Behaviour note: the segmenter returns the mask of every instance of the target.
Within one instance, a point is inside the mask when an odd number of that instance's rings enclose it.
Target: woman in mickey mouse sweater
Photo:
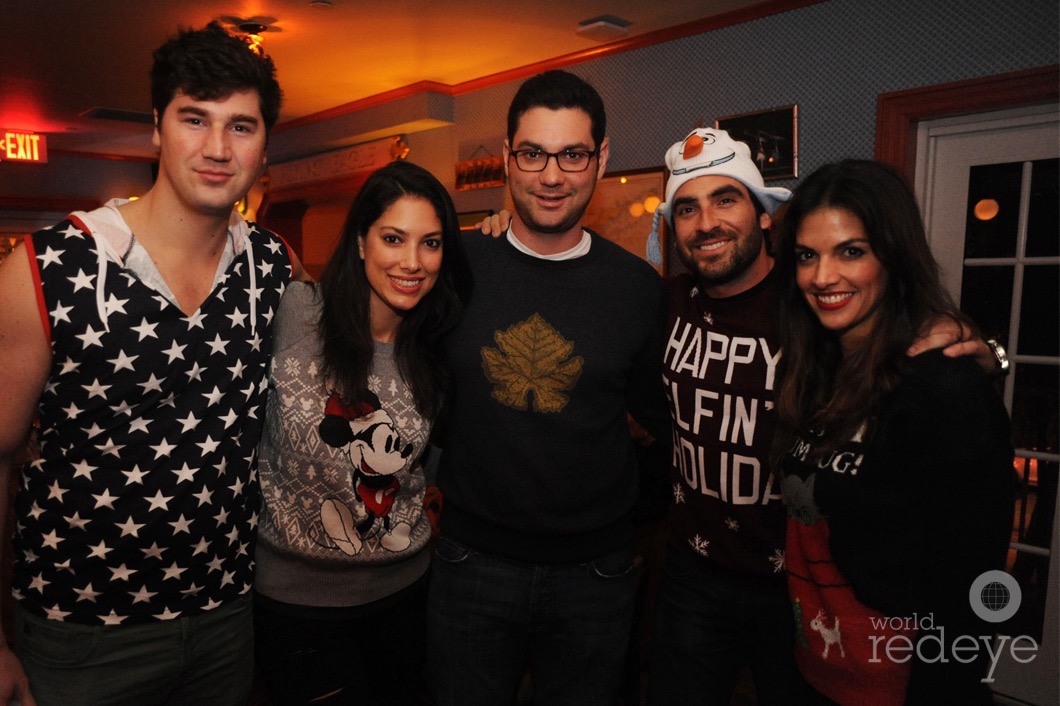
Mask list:
[[[423,506],[425,482],[421,459],[440,405],[444,380],[438,357],[439,341],[461,315],[471,285],[453,204],[443,186],[430,173],[410,163],[394,162],[371,175],[353,203],[341,239],[318,285],[293,283],[283,297],[277,317],[264,429],[259,449],[259,469],[263,498],[256,558],[255,638],[258,666],[274,704],[413,704],[424,665],[426,592],[431,528]]]

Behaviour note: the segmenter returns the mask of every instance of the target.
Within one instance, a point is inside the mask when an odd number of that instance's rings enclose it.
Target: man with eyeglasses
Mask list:
[[[448,426],[438,479],[445,498],[430,593],[428,623],[431,680],[438,706],[512,703],[525,667],[530,669],[536,704],[609,704],[617,702],[634,612],[631,512],[638,492],[638,472],[627,424],[627,411],[657,436],[668,433],[668,414],[658,376],[664,304],[660,278],[648,264],[582,226],[583,215],[608,159],[604,106],[595,89],[569,72],[551,71],[525,81],[510,105],[504,155],[515,216],[504,238],[470,238],[467,247],[476,280],[472,302],[445,346],[451,373]]]

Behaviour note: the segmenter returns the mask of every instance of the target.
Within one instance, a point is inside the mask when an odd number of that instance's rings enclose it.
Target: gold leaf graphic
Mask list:
[[[527,410],[533,395],[533,410],[540,412],[560,412],[570,399],[563,393],[572,389],[580,376],[584,362],[581,356],[570,357],[575,345],[567,340],[537,313],[507,330],[494,333],[498,348],[482,348],[483,370],[489,380],[494,383],[493,397],[502,403],[519,410]]]

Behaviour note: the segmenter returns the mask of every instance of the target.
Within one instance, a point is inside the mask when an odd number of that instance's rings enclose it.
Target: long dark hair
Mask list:
[[[350,208],[338,246],[325,268],[318,287],[322,303],[319,327],[322,343],[323,376],[346,399],[366,389],[374,351],[369,314],[371,290],[359,252],[359,240],[390,206],[404,196],[422,198],[432,205],[442,226],[442,263],[436,285],[416,306],[402,317],[395,339],[395,355],[401,375],[412,391],[418,411],[431,418],[438,412],[445,382],[440,346],[441,339],[458,321],[471,291],[471,276],[462,246],[456,212],[451,198],[441,183],[424,168],[399,160],[379,169],[368,178]]]
[[[779,387],[775,402],[782,431],[814,431],[823,435],[816,453],[822,457],[853,436],[863,423],[875,416],[883,399],[895,388],[907,359],[905,352],[921,330],[940,317],[954,317],[969,327],[940,283],[938,267],[930,251],[914,195],[902,177],[890,167],[868,160],[848,160],[820,167],[799,186],[784,215],[776,263],[780,288],[779,323],[782,354],[778,369]],[[795,240],[802,222],[810,214],[822,208],[842,209],[857,217],[865,231],[873,252],[887,273],[887,283],[879,305],[875,328],[860,349],[843,357],[837,333],[824,329],[796,284]],[[778,434],[778,443],[783,444],[784,434]]]

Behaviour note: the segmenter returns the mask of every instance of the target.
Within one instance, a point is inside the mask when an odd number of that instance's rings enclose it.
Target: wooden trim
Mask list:
[[[370,169],[356,172],[347,176],[291,186],[283,189],[269,190],[259,211],[269,205],[293,201],[304,200],[310,203],[318,202],[331,197],[348,195],[351,199],[356,195],[367,179],[376,170]]]
[[[432,81],[422,81],[337,106],[315,113],[297,118],[274,126],[271,132],[275,134],[307,125],[332,119],[423,93],[428,92],[440,93],[446,95],[455,95],[453,86]]]
[[[103,204],[96,199],[76,198],[18,197],[0,197],[0,211],[23,211],[46,212],[58,212],[69,213],[75,211],[89,211],[97,208]]]
[[[1060,102],[1060,66],[1052,65],[1032,69],[961,81],[880,94],[877,101],[875,158],[896,167],[913,183],[916,161],[916,148],[918,123],[923,120],[1040,104]]]
[[[296,118],[274,127],[272,132],[276,133],[335,118],[428,91],[455,96],[526,78],[548,70],[566,68],[577,64],[717,30],[821,3],[826,0],[768,0],[763,3],[617,41],[486,76],[455,84],[422,81],[312,114]]]

